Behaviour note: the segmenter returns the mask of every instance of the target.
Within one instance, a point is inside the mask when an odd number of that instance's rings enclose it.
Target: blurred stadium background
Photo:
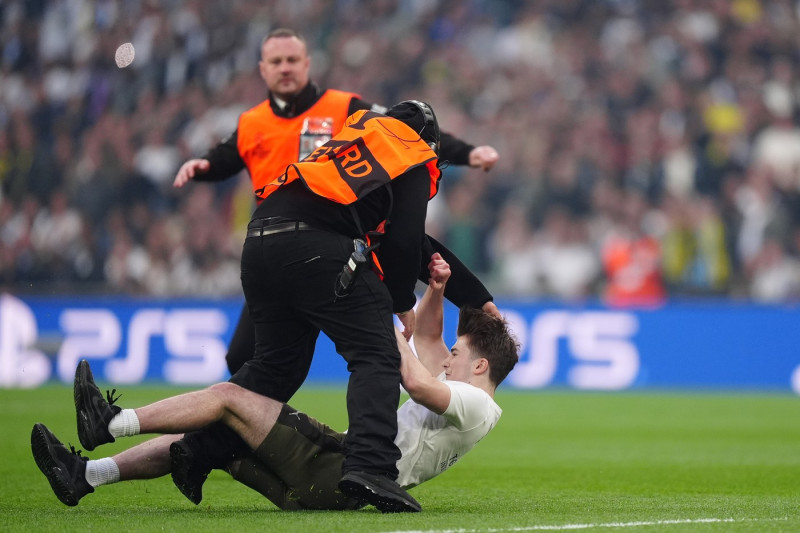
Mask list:
[[[560,385],[598,389],[681,386],[800,390],[797,322],[800,291],[800,73],[798,69],[800,2],[788,0],[383,0],[202,2],[198,0],[3,0],[0,4],[0,324],[0,386],[36,386],[53,377],[69,381],[77,357],[106,359],[100,375],[115,382],[163,379],[172,383],[201,383],[224,378],[224,350],[241,306],[238,256],[253,203],[246,174],[220,184],[172,190],[172,178],[183,160],[199,155],[234,129],[239,114],[266,97],[256,66],[260,41],[270,29],[285,25],[305,34],[312,56],[312,77],[319,85],[358,92],[367,100],[388,104],[412,97],[433,103],[444,129],[475,144],[493,144],[502,158],[490,173],[450,166],[429,214],[428,227],[489,284],[526,347],[511,385],[526,388]],[[135,46],[134,62],[122,70],[113,62],[116,48],[127,41]],[[325,368],[312,376],[340,378],[344,370]]]

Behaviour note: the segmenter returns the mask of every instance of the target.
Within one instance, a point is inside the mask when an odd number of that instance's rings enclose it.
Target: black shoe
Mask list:
[[[81,444],[87,451],[92,451],[99,445],[116,441],[114,437],[108,432],[108,424],[115,415],[122,409],[114,404],[118,398],[113,398],[116,389],[106,392],[106,399],[95,383],[89,364],[86,360],[81,360],[76,370],[74,381],[74,400],[77,418],[77,432]]]
[[[210,469],[203,468],[196,460],[191,448],[183,439],[174,442],[170,445],[171,467],[171,475],[173,482],[183,495],[196,505],[200,503],[202,499],[202,487],[210,472]]]
[[[54,493],[61,502],[69,506],[76,506],[81,498],[87,494],[94,492],[94,488],[85,480],[85,474],[87,458],[82,456],[80,451],[76,451],[71,445],[68,450],[44,424],[34,424],[31,436],[31,447],[34,459],[38,467],[47,478]]]
[[[339,482],[338,486],[342,493],[349,497],[368,502],[384,513],[409,512],[421,512],[421,505],[401,487],[394,481],[384,476],[362,472],[347,472]]]

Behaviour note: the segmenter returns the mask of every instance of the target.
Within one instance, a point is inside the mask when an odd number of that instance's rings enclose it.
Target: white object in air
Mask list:
[[[117,49],[115,55],[115,59],[116,65],[120,68],[124,68],[128,66],[133,62],[135,54],[134,46],[129,42],[120,45]]]

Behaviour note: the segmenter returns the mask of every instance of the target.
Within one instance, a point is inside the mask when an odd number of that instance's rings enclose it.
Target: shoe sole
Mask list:
[[[190,468],[187,464],[190,462],[189,455],[183,447],[175,441],[171,444],[169,449],[171,460],[171,475],[173,483],[186,498],[197,506],[202,500],[202,483],[196,495],[187,482],[182,481],[188,478],[188,472]]]
[[[374,506],[383,513],[420,512],[422,507],[415,501],[409,501],[373,485],[363,480],[358,481],[345,478],[339,482],[338,486],[342,493],[349,497],[366,502]]]
[[[54,493],[59,500],[66,505],[70,506],[74,506],[78,505],[79,500],[71,486],[72,484],[69,479],[69,475],[65,472],[53,458],[51,452],[52,448],[46,431],[41,424],[36,424],[33,429],[31,436],[31,445],[34,459],[37,466],[47,479]]]
[[[92,451],[103,442],[96,442],[93,436],[95,432],[91,418],[84,407],[87,396],[85,393],[89,383],[94,384],[93,375],[87,361],[82,360],[77,367],[74,382],[74,402],[76,410],[77,426],[77,431],[80,443],[88,451]]]

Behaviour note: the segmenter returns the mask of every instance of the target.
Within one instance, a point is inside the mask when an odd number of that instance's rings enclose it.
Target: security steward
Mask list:
[[[283,402],[288,401],[307,377],[319,331],[324,331],[347,362],[350,375],[347,393],[349,424],[340,490],[347,495],[371,503],[384,512],[420,511],[420,505],[395,482],[400,453],[394,442],[397,430],[396,412],[400,391],[400,357],[394,334],[393,314],[413,313],[414,289],[419,269],[428,200],[437,192],[440,175],[436,151],[439,139],[438,125],[429,105],[411,100],[394,106],[385,115],[362,110],[349,117],[342,131],[303,162],[290,166],[283,175],[265,187],[261,204],[255,210],[243,249],[241,278],[249,311],[255,327],[256,353],[230,380],[236,384]],[[371,255],[362,242],[374,247],[376,238],[381,249],[382,264],[364,264],[362,257]]]
[[[271,193],[265,193],[267,184],[283,173],[289,165],[307,156],[304,147],[310,134],[314,145],[320,145],[339,132],[348,116],[360,110],[386,112],[386,107],[364,101],[355,93],[320,88],[309,79],[310,60],[304,38],[291,29],[279,28],[270,32],[262,42],[259,71],[268,88],[268,98],[241,115],[237,129],[224,141],[215,146],[200,158],[186,161],[175,176],[174,186],[181,187],[191,180],[212,182],[228,179],[247,167],[256,199],[261,202]],[[201,501],[203,484],[212,467],[222,468],[229,463],[236,450],[244,445],[237,435],[223,424],[215,424],[211,428],[189,433],[173,446],[172,478],[179,490],[196,505]],[[440,243],[429,237],[423,244],[424,249],[417,269],[422,282],[427,283],[427,258],[438,251],[450,265],[453,273],[444,296],[457,307],[468,306],[496,312],[491,295],[477,277],[451,252]],[[441,136],[441,158],[451,164],[490,169],[497,159],[497,152],[490,146],[474,146],[443,132]],[[255,334],[248,308],[245,304],[229,345],[226,361],[231,374],[235,374],[254,354]],[[390,272],[396,263],[391,247],[381,247],[377,251],[385,268]],[[321,118],[333,119],[325,122],[331,133],[308,131],[307,125]],[[387,276],[388,283],[392,283],[393,276]],[[383,259],[384,252],[390,255]]]
[[[322,89],[309,79],[310,59],[304,38],[290,28],[276,28],[262,40],[259,72],[268,89],[268,96],[264,101],[243,113],[240,117],[237,129],[225,140],[212,148],[200,158],[187,160],[175,176],[174,185],[180,187],[191,180],[213,182],[227,179],[248,168],[255,197],[261,202],[265,185],[284,172],[287,166],[304,158],[310,153],[307,147],[321,145],[340,131],[347,117],[359,110],[386,112],[386,107],[365,101],[356,93],[331,89]],[[446,297],[458,307],[465,305],[480,307],[491,300],[486,290],[449,250],[432,239],[432,247],[420,269],[421,281],[427,282],[427,260],[434,251],[441,253],[453,270],[453,281],[448,286]],[[497,159],[497,153],[490,145],[474,146],[443,132],[441,136],[441,157],[451,164],[490,169]],[[228,368],[232,374],[253,355],[254,331],[245,305],[226,354]],[[314,129],[310,124],[324,122],[323,129]],[[477,295],[485,297],[480,302]]]

